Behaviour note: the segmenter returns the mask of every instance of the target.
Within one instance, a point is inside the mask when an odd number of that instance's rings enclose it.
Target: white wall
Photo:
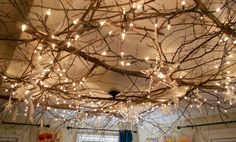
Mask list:
[[[218,140],[216,139],[229,138],[235,138],[236,140],[236,123],[230,123],[226,125],[222,124],[223,125],[216,125],[201,127],[196,128],[192,129],[193,128],[187,128],[179,130],[175,127],[178,125],[182,125],[181,126],[190,124],[186,121],[180,121],[173,125],[173,129],[174,127],[176,129],[168,132],[167,136],[168,134],[175,138],[182,135],[190,136],[193,138],[193,142],[212,142],[213,139]],[[163,134],[158,128],[145,123],[143,128],[139,127],[138,129],[139,133],[139,142],[145,142],[146,138],[159,138],[164,135]],[[191,120],[192,123],[195,124],[209,123],[216,122],[221,122],[222,120],[219,116],[209,116],[202,118],[196,118]],[[224,121],[229,121],[236,120],[236,114],[228,114],[229,118],[224,117]],[[164,125],[159,126],[165,130],[169,128]],[[169,127],[171,125],[165,124]],[[226,142],[226,139],[222,141]]]

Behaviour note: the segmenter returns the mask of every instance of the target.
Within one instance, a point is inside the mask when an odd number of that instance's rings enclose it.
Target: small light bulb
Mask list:
[[[113,34],[112,33],[112,31],[109,31],[109,35]]]
[[[169,23],[167,26],[168,31],[169,29],[170,31],[171,26]]]
[[[120,63],[123,67],[124,65],[124,61],[121,61]]]
[[[180,4],[185,5],[186,4],[185,0],[182,0],[182,3]]]
[[[70,47],[71,46],[71,42],[69,40],[67,43],[67,47]]]
[[[122,39],[123,40],[124,40],[126,35],[125,34],[125,30],[124,30],[121,35]]]
[[[226,37],[225,36],[224,41],[226,41],[230,38]]]
[[[51,9],[48,9],[46,13],[48,16],[51,15]]]
[[[101,26],[105,25],[106,21],[100,21],[100,26]]]
[[[235,39],[233,43],[236,44],[236,40]]]
[[[216,11],[216,12],[220,12],[221,8],[217,8]]]
[[[103,51],[101,55],[105,56],[106,54],[107,56],[107,52],[105,51]]]
[[[133,23],[130,23],[129,26],[132,27],[133,27]]]
[[[54,49],[56,45],[53,43],[52,46],[53,50]]]
[[[130,66],[131,65],[128,61],[126,64],[126,66]]]
[[[145,57],[145,60],[148,61],[149,59],[149,57]]]
[[[78,33],[75,37],[75,39],[76,41],[79,37]]]
[[[21,28],[22,30],[23,33],[27,28],[27,27],[24,23]]]
[[[73,19],[73,24],[76,25],[77,24],[79,19],[75,19],[74,21]]]
[[[121,56],[124,56],[124,52],[120,52]]]
[[[158,26],[157,22],[156,24],[155,22],[154,27],[157,28]]]

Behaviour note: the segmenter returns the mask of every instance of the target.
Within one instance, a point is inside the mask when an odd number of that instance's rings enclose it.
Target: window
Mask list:
[[[76,142],[118,142],[119,140],[119,136],[117,135],[102,135],[86,134],[77,134],[77,137]]]

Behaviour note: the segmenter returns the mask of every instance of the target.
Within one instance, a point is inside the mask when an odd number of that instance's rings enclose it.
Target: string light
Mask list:
[[[51,9],[48,9],[46,13],[49,17],[51,14]]]
[[[78,36],[80,35],[76,34],[75,39],[76,40],[80,37]]]
[[[171,26],[169,23],[167,26],[168,31],[169,29],[170,31]]]
[[[73,24],[76,25],[77,24],[79,19],[75,19],[74,21],[73,19]]]
[[[105,52],[104,50],[101,55],[106,56],[107,54],[106,50]]]
[[[120,63],[123,67],[125,65],[124,61],[121,61]]]
[[[149,59],[149,57],[145,57],[145,60],[148,61]]]
[[[69,40],[67,43],[67,47],[70,47],[71,46],[71,42]]]
[[[106,21],[100,21],[100,26],[101,26],[105,25]]]
[[[27,27],[24,23],[21,28],[22,30],[23,33],[27,28]]]
[[[216,11],[216,12],[220,12],[221,8],[217,8]]]
[[[122,31],[121,36],[122,40],[124,40],[126,35],[125,32],[125,30],[123,30],[123,33]]]

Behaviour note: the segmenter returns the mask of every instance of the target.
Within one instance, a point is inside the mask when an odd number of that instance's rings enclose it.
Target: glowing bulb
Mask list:
[[[38,46],[38,50],[42,50],[42,46]]]
[[[228,39],[228,37],[226,37],[225,36],[224,41],[227,41]]]
[[[71,42],[69,40],[67,43],[67,47],[70,47],[71,46]]]
[[[109,31],[109,35],[113,34],[112,33],[112,31]]]
[[[77,24],[79,19],[75,19],[74,21],[73,19],[73,24],[76,25]]]
[[[121,56],[124,56],[124,52],[120,52]]]
[[[230,63],[230,61],[228,61],[225,63],[229,65]]]
[[[182,0],[182,3],[180,4],[185,5],[186,4],[185,0]]]
[[[43,58],[40,56],[37,58],[40,60]]]
[[[124,40],[126,35],[125,34],[125,30],[124,30],[121,35],[122,39],[123,40]]]
[[[52,46],[53,50],[54,49],[56,45],[53,43]]]
[[[50,37],[54,39],[56,37],[53,35]]]
[[[168,31],[169,29],[170,31],[171,26],[169,23],[167,26]]]
[[[107,56],[107,52],[105,51],[103,51],[101,55],[105,56],[106,54]]]
[[[236,40],[235,39],[233,43],[236,44]]]
[[[105,25],[106,21],[100,21],[100,26],[101,26]]]
[[[123,67],[124,65],[124,61],[121,61],[120,63]]]
[[[137,9],[141,9],[142,8],[142,4],[138,4],[137,7]]]
[[[165,78],[165,75],[164,74],[160,72],[161,73],[159,73],[156,75],[160,78]]]
[[[130,23],[129,26],[132,27],[133,27],[133,23]]]
[[[51,9],[48,9],[46,13],[48,16],[51,15]]]
[[[76,41],[79,37],[78,33],[75,37],[75,39]]]
[[[145,57],[145,60],[148,61],[149,59],[149,57]]]
[[[157,22],[156,24],[155,22],[154,27],[157,28],[158,26]]]
[[[220,12],[221,8],[217,8],[216,11],[216,12]]]
[[[24,23],[21,28],[22,30],[23,33],[27,28],[27,27]]]
[[[126,66],[130,66],[131,65],[128,61],[126,64]]]

